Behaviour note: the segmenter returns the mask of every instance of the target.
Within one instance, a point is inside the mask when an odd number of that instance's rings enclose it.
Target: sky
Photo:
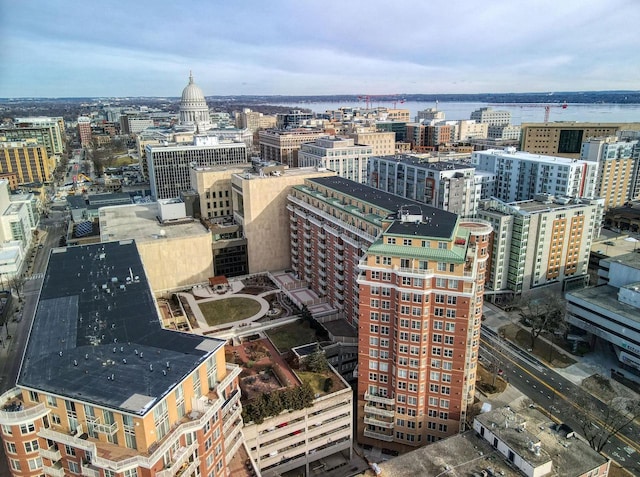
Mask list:
[[[191,72],[206,96],[233,95],[429,94],[625,90],[640,90],[640,0],[365,0],[286,1],[282,0],[173,0],[139,0],[96,2],[61,0],[0,0],[0,97],[79,97],[180,96]]]

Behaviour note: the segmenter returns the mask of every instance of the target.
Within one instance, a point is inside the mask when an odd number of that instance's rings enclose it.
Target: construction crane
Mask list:
[[[367,110],[371,109],[372,100],[377,99],[381,101],[389,101],[394,103],[394,109],[396,109],[396,104],[398,103],[402,104],[406,101],[403,99],[399,99],[397,94],[389,94],[387,95],[361,95],[356,98],[361,101],[365,101],[366,107]]]
[[[544,121],[545,123],[549,122],[550,112],[551,108],[556,108],[567,109],[568,105],[566,101],[561,104],[552,104],[530,103],[498,103],[490,104],[490,106],[505,106],[510,107],[533,108],[545,108]]]

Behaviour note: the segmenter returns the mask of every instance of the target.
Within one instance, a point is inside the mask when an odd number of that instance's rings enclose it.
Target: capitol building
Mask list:
[[[212,127],[209,111],[204,95],[200,87],[194,83],[194,78],[190,71],[189,81],[188,85],[184,88],[182,93],[179,111],[179,121],[180,125],[191,126],[195,128],[198,132],[202,132]]]

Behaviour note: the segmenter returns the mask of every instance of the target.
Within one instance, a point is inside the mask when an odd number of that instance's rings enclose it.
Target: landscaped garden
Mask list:
[[[316,333],[310,326],[308,322],[304,322],[300,320],[286,325],[284,325],[266,332],[273,343],[280,352],[284,352],[289,350],[292,348],[317,341]]]
[[[209,301],[197,304],[199,307],[209,326],[214,326],[233,322],[246,319],[251,317],[260,311],[261,307],[259,302],[250,298],[238,297],[231,297],[218,300]]]

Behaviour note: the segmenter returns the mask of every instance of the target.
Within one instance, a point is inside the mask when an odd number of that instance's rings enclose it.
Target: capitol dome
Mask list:
[[[210,126],[210,121],[209,110],[203,93],[199,86],[194,83],[193,75],[190,73],[188,85],[183,90],[180,105],[180,124],[197,126],[199,130]]]

